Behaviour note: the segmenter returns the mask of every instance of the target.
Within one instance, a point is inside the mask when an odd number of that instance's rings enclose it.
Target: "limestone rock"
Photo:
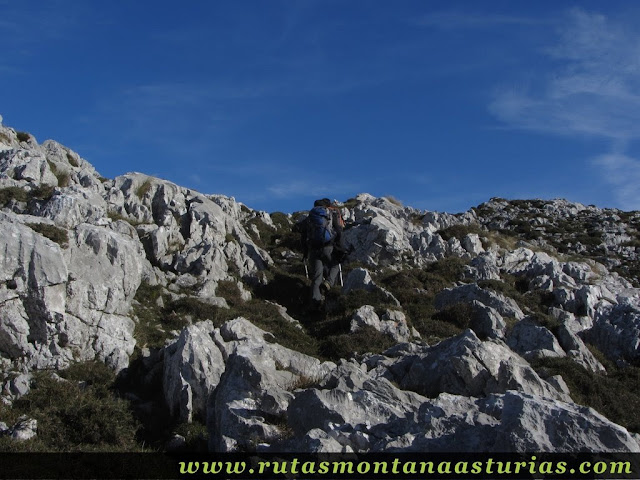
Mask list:
[[[565,357],[566,353],[561,347],[553,333],[546,328],[538,324],[534,319],[527,317],[516,324],[509,334],[506,340],[507,345],[513,350],[528,360],[547,358],[554,358]]]
[[[11,438],[16,441],[24,441],[29,440],[37,436],[37,428],[38,424],[37,420],[30,418],[23,414],[18,420],[18,421],[8,432]]]
[[[400,302],[389,292],[385,289],[375,284],[368,270],[361,268],[357,268],[350,271],[344,282],[342,292],[346,294],[354,290],[378,291],[390,301],[394,303],[398,306],[400,306]]]
[[[507,325],[504,319],[496,309],[487,306],[475,300],[470,303],[471,305],[473,314],[470,325],[473,331],[481,338],[504,338]]]
[[[164,349],[163,391],[171,415],[176,417],[183,422],[190,422],[195,418],[205,418],[208,397],[218,384],[225,368],[224,358],[215,340],[216,331],[211,322],[207,321],[187,327],[181,333],[178,339]]]
[[[607,357],[616,360],[622,359],[629,361],[634,361],[640,358],[640,309],[633,305],[626,304],[606,307],[598,311],[592,328],[585,332],[586,339],[596,345]]]
[[[398,379],[402,388],[418,392],[429,397],[435,397],[441,393],[448,393],[467,396],[483,396],[493,393],[503,393],[510,389],[554,399],[571,400],[541,379],[525,360],[513,352],[500,340],[490,339],[483,342],[470,329],[464,333],[431,347],[424,348],[423,353],[401,358],[405,373]]]
[[[470,303],[476,301],[494,309],[501,315],[507,317],[512,317],[521,320],[525,316],[516,302],[500,293],[481,288],[476,284],[467,284],[456,287],[445,289],[436,296],[435,305],[438,310],[460,303]]]
[[[542,398],[524,393],[510,391],[503,394],[493,394],[480,399],[444,394],[424,404],[418,414],[419,421],[414,425],[410,425],[400,436],[380,442],[375,448],[379,451],[477,452],[534,452],[639,452],[638,445],[626,429],[610,422],[591,409],[567,403]]]
[[[408,326],[405,315],[401,312],[388,310],[384,313],[382,319],[376,314],[374,307],[366,305],[359,308],[352,317],[351,322],[351,332],[355,332],[363,327],[368,326],[391,337],[397,342],[405,342],[411,339],[412,333]]]

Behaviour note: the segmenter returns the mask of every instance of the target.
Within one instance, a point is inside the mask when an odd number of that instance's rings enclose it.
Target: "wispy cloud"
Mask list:
[[[631,210],[638,209],[640,205],[640,190],[638,187],[640,184],[640,162],[626,155],[622,154],[611,153],[594,158],[593,163],[602,169],[606,176],[608,182],[616,188],[618,198],[621,204],[622,208]]]
[[[640,138],[640,96],[637,92],[640,85],[640,31],[614,21],[604,16],[575,9],[569,12],[557,32],[557,43],[543,51],[553,66],[549,73],[527,82],[527,86],[500,88],[489,108],[496,117],[512,127],[556,135],[593,137],[609,140],[616,149]],[[618,200],[627,207],[640,208],[640,198],[629,193],[637,184],[637,177],[619,175],[618,165],[624,165],[634,171],[640,171],[640,162],[624,154],[616,152],[599,158],[594,164],[603,170],[606,181],[615,186]]]
[[[360,187],[354,183],[334,183],[327,181],[314,182],[307,180],[299,180],[293,179],[290,181],[277,183],[268,187],[267,191],[272,195],[279,198],[310,197],[321,197],[328,196],[339,197],[357,192]]]
[[[463,11],[444,11],[431,13],[411,21],[417,26],[433,27],[445,30],[466,29],[482,29],[493,28],[499,26],[515,26],[538,25],[546,21],[539,18],[512,15],[462,12]]]

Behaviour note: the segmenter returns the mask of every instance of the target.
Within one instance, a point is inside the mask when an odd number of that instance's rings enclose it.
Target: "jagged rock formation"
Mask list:
[[[582,366],[586,375],[605,375],[608,368],[633,369],[640,359],[640,300],[637,247],[640,214],[587,207],[562,200],[525,202],[494,199],[461,215],[422,211],[363,194],[344,203],[345,240],[353,249],[342,292],[328,292],[326,317],[310,318],[301,307],[305,282],[292,228],[297,215],[258,213],[227,197],[200,193],[137,172],[110,180],[101,177],[86,160],[53,140],[40,144],[31,136],[0,125],[0,314],[0,388],[6,409],[29,393],[35,372],[95,359],[108,365],[132,385],[157,388],[158,396],[143,399],[136,390],[123,393],[140,410],[162,406],[172,424],[200,423],[207,430],[209,450],[314,451],[640,451],[637,435],[577,401],[576,393],[553,366],[554,360]],[[23,417],[10,427],[0,417],[0,435],[26,439],[37,435],[37,420]],[[327,339],[350,351],[341,358],[331,357]],[[387,343],[372,353],[366,338]]]

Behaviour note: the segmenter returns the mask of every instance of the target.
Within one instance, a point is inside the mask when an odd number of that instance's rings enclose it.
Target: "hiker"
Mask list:
[[[325,198],[320,200],[316,200],[306,220],[306,235],[302,234],[305,249],[304,257],[309,259],[312,277],[311,294],[311,305],[313,309],[320,309],[323,299],[323,288],[326,292],[335,284],[340,271],[340,263],[344,257],[345,251],[342,242],[342,235],[344,224],[339,208],[332,205],[329,199]]]

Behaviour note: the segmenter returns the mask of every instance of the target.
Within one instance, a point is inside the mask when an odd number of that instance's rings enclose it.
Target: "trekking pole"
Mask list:
[[[340,283],[341,287],[344,287],[343,279],[342,270],[341,264],[339,264],[339,275]]]
[[[305,271],[306,279],[309,279],[309,275],[307,263],[306,258],[303,260]]]

